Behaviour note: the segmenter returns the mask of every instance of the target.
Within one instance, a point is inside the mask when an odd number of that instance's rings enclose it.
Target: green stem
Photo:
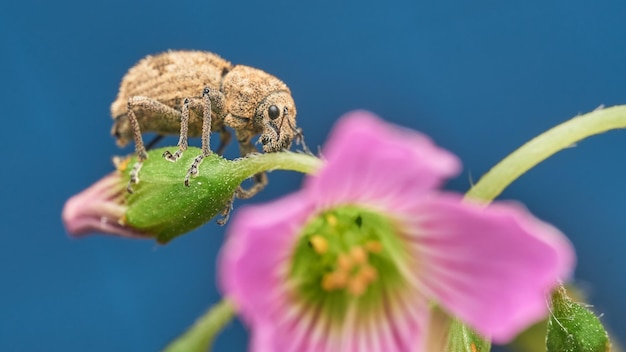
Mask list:
[[[193,352],[208,351],[211,347],[216,335],[220,332],[227,323],[231,321],[235,313],[235,308],[230,301],[223,299],[209,310],[205,315],[198,319],[194,325],[186,332],[168,345],[163,352]]]
[[[323,164],[322,160],[312,155],[308,154],[285,151],[278,153],[268,153],[258,154],[235,160],[232,167],[240,169],[236,172],[244,173],[252,175],[263,171],[282,170],[289,170],[309,174],[315,173]]]
[[[466,198],[490,201],[497,197],[505,188],[523,174],[544,160],[561,150],[569,147],[588,137],[615,129],[626,128],[626,104],[603,109],[598,109],[586,114],[575,117],[553,128],[534,138],[509,155],[485,174],[480,179],[466,194]]]

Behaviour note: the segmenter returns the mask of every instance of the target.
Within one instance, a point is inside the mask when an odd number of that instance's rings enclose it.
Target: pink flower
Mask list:
[[[126,187],[120,171],[114,171],[67,201],[62,212],[62,219],[68,233],[76,237],[86,235],[95,232],[117,235],[122,237],[137,238],[149,238],[150,235],[128,226],[123,222],[128,208],[125,204]]]
[[[437,190],[444,180],[460,172],[460,163],[454,155],[436,146],[424,135],[387,124],[368,112],[358,111],[341,118],[322,152],[327,162],[317,175],[307,178],[300,191],[268,204],[243,208],[234,216],[219,264],[221,287],[225,295],[233,300],[252,333],[251,351],[424,351],[429,328],[430,304],[434,302],[496,342],[507,342],[523,329],[547,314],[546,296],[559,279],[566,279],[574,267],[575,257],[571,244],[558,230],[534,217],[518,203],[496,203],[486,207],[465,201],[459,195]]]

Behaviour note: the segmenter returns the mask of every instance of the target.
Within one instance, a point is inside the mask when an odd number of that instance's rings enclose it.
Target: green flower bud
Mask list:
[[[188,187],[183,184],[189,167],[200,152],[199,148],[190,147],[178,161],[172,163],[161,157],[166,148],[155,149],[148,152],[148,159],[143,163],[139,175],[139,183],[132,184],[133,194],[126,191],[132,167],[136,161],[135,156],[116,162],[117,171],[107,176],[84,191],[68,200],[63,211],[63,219],[69,234],[78,235],[94,232],[102,232],[127,237],[154,238],[161,243],[166,243],[178,236],[199,227],[221,213],[226,214],[230,210],[235,191],[244,180],[258,173],[278,169],[284,169],[312,173],[320,167],[321,161],[315,157],[301,153],[285,152],[254,155],[250,157],[229,161],[215,154],[205,157],[199,167],[197,176],[191,178]]]
[[[564,287],[560,286],[552,293],[552,313],[549,320],[546,341],[546,346],[547,352],[576,352],[580,351],[593,352],[605,352],[611,350],[611,344],[607,333],[598,318],[588,309],[584,306],[571,300],[567,295]]]

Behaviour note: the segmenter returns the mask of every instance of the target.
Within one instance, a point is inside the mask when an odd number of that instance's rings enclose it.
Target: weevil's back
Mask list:
[[[117,98],[111,105],[111,112],[113,118],[126,114],[128,99],[134,96],[146,96],[179,110],[183,98],[188,97],[200,97],[205,86],[218,90],[222,76],[232,68],[231,63],[212,53],[199,51],[169,51],[157,55],[145,57],[129,70],[122,80]]]

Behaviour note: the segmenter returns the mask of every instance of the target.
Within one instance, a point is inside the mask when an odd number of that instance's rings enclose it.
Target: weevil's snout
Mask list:
[[[111,130],[111,134],[116,140],[116,144],[120,147],[124,147],[131,141],[132,137],[131,129],[130,124],[126,115],[121,115],[114,118],[114,123]]]
[[[295,104],[289,92],[283,91],[278,92],[274,92],[261,102],[257,108],[256,119],[261,126],[262,132],[259,140],[265,153],[280,151],[284,149],[289,149],[294,138],[294,134],[297,133],[296,124],[296,109]]]

